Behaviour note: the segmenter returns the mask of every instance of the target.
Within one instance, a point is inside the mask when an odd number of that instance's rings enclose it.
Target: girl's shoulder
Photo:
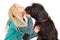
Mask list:
[[[8,25],[9,27],[12,22],[12,19],[9,18],[7,23]]]
[[[12,28],[16,28],[16,27],[12,19],[8,19],[8,26]]]

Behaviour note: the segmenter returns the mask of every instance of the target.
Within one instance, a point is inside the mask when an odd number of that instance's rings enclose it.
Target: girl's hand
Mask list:
[[[40,30],[40,27],[39,26],[35,26],[34,30],[37,34]]]
[[[31,17],[30,14],[26,14],[28,13],[25,14],[26,18],[30,18]]]

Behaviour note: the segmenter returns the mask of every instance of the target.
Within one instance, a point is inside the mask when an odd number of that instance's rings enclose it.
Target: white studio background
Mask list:
[[[60,5],[60,0],[0,0],[0,40],[4,40],[6,32],[5,31],[6,21],[7,23],[8,17],[8,10],[10,7],[11,6],[15,3],[17,3],[21,6],[25,7],[32,4],[33,2],[37,3],[41,3],[45,8],[46,10],[49,14],[49,17],[50,15],[53,20],[58,31],[58,37],[60,40],[60,29],[59,31],[60,27],[60,24],[59,26],[60,22],[60,7],[59,3]],[[37,39],[35,38],[31,39],[33,40]]]

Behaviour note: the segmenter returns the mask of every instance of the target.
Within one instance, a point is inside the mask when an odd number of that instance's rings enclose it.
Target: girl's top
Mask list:
[[[28,18],[28,23],[27,21],[28,25],[27,27],[19,27],[18,31],[13,21],[11,20],[13,19],[9,19],[8,22],[9,29],[8,30],[5,40],[22,40],[23,37],[25,33],[28,34],[30,34],[30,38],[32,38],[38,35],[33,31],[34,26],[33,28],[33,23],[31,18]],[[31,34],[34,34],[32,37]],[[17,22],[22,23],[20,21]],[[36,34],[36,35],[35,36],[35,34]]]

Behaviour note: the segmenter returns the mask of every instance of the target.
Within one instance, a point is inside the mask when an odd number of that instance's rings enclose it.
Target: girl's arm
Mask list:
[[[16,31],[13,30],[15,29],[11,30],[11,28],[9,28],[5,38],[5,40],[14,40],[17,35]]]
[[[26,27],[19,27],[19,31],[23,32],[24,33],[29,34],[33,33],[33,27],[34,29],[32,19],[30,16],[28,19],[28,23],[27,21],[28,26]]]
[[[31,39],[38,36],[38,34],[36,34],[40,31],[40,27],[39,26],[35,26],[33,33],[29,35],[29,39]]]

